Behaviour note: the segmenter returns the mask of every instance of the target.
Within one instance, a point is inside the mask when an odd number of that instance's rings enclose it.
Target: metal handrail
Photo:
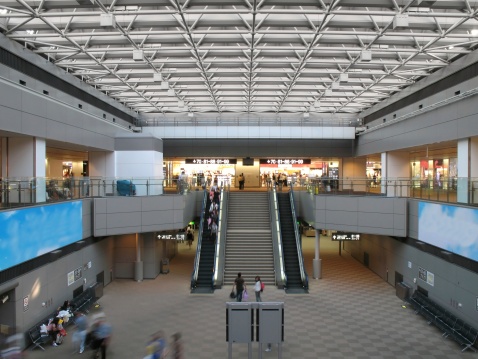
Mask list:
[[[294,225],[294,230],[295,236],[298,255],[299,265],[303,287],[308,290],[308,278],[307,274],[305,270],[303,255],[301,241],[301,237],[297,223],[297,216],[295,211],[295,207],[293,189],[293,184],[291,182],[290,187],[289,195],[293,221]]]
[[[223,261],[225,257],[225,242],[226,238],[225,233],[227,229],[227,206],[224,206],[225,200],[225,192],[224,187],[221,187],[220,200],[219,206],[218,221],[218,227],[216,239],[216,245],[213,269],[214,268],[212,280],[212,288],[216,287],[219,280],[218,276],[221,271],[219,267],[222,258]]]
[[[277,239],[278,253],[280,273],[281,284],[287,283],[287,276],[285,272],[285,267],[284,260],[282,236],[280,228],[280,219],[278,205],[277,194],[276,190],[274,185],[271,190],[272,192],[273,203],[273,207],[271,213],[274,211],[275,217],[275,223],[271,219],[271,224],[276,226],[276,227],[273,231],[275,230],[277,234]]]

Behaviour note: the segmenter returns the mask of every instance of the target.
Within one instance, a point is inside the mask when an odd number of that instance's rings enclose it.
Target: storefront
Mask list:
[[[297,186],[306,186],[311,180],[326,177],[333,179],[339,179],[339,167],[340,161],[336,159],[331,160],[299,158],[261,158],[251,159],[253,164],[249,166],[243,164],[243,159],[223,158],[188,158],[181,160],[171,160],[165,159],[163,166],[163,171],[165,182],[167,187],[176,186],[179,178],[184,179],[193,187],[209,186],[217,179],[219,186],[228,184],[232,187],[237,187],[236,183],[238,175],[243,172],[246,178],[246,187],[252,188],[257,187],[267,187],[267,178],[277,178],[281,174],[285,175],[288,184],[292,182]]]
[[[175,186],[180,176],[184,180],[192,187],[210,186],[216,179],[219,185],[234,185],[235,171],[237,160],[229,158],[187,158],[189,159],[174,161],[165,161],[163,164],[163,170],[166,186]]]
[[[366,165],[366,174],[367,178],[370,182],[370,185],[372,188],[380,185],[381,177],[382,177],[381,166],[381,162],[379,161],[367,160]]]
[[[411,171],[413,182],[413,186],[417,188],[419,187],[423,188],[456,189],[457,173],[457,158],[438,158],[434,159],[423,159],[411,161]]]

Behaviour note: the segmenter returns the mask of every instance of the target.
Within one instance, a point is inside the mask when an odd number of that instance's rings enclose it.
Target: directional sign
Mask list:
[[[337,232],[332,235],[332,241],[356,241],[360,240],[360,234],[356,233],[341,232]]]
[[[159,239],[164,240],[171,240],[184,241],[185,239],[185,234],[183,233],[179,233],[175,234],[160,234],[156,237]]]

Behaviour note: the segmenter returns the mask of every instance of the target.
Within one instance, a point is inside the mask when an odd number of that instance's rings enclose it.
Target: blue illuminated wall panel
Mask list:
[[[450,205],[423,202],[419,202],[418,215],[419,224],[418,229],[418,238],[421,241],[473,260],[478,262],[478,209],[467,208]]]
[[[82,239],[82,201],[74,201],[50,205],[20,209],[10,211],[0,212],[0,271],[19,264],[41,255],[55,250],[73,243]]]

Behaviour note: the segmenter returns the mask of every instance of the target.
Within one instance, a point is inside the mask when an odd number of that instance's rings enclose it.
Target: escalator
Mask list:
[[[210,293],[214,292],[213,276],[214,272],[214,264],[216,245],[215,239],[208,226],[209,210],[211,203],[207,190],[205,191],[199,229],[197,250],[194,270],[191,282],[191,293]]]
[[[280,227],[283,249],[284,267],[287,280],[285,285],[287,293],[308,293],[308,287],[305,272],[303,266],[302,255],[300,243],[296,238],[295,221],[295,217],[291,203],[291,198],[289,193],[277,193],[279,212]]]

